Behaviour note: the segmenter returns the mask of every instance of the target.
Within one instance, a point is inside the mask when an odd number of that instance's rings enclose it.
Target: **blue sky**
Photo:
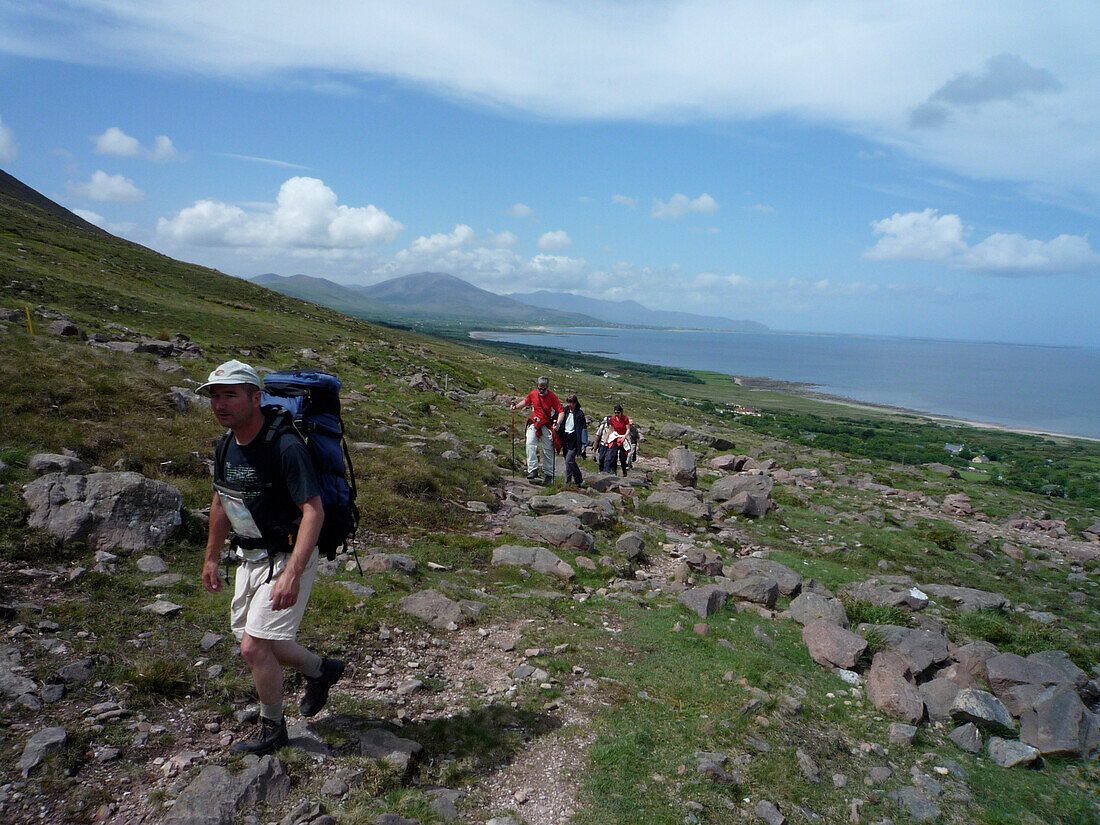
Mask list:
[[[240,276],[305,273],[347,283],[370,283],[415,271],[447,271],[497,293],[550,289],[763,322],[775,329],[1100,346],[1100,241],[1096,237],[1100,200],[1100,3],[713,2],[442,2],[187,3],[170,0],[7,1],[0,11],[0,167],[109,230],[168,254]]]

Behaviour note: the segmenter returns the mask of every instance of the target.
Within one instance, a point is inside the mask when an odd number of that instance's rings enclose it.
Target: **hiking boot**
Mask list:
[[[526,477],[529,480],[537,480],[539,474],[537,470],[529,472]]]
[[[550,475],[546,475],[544,478],[544,484],[548,486],[552,484],[554,480],[554,476]]]
[[[285,718],[276,722],[260,716],[260,732],[257,738],[238,742],[230,748],[230,752],[236,754],[253,754],[261,756],[271,753],[279,748],[288,745],[289,741]]]
[[[322,658],[321,675],[315,678],[306,677],[306,688],[299,705],[300,714],[307,718],[315,716],[326,704],[330,687],[340,679],[345,669],[345,664],[342,660],[327,658]]]

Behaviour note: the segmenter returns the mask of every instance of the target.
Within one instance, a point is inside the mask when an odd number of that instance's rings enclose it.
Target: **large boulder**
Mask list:
[[[49,473],[78,474],[84,474],[88,472],[88,466],[78,458],[63,454],[39,453],[31,457],[28,462],[28,468],[35,476],[41,476]]]
[[[704,619],[716,612],[724,606],[727,596],[726,590],[717,585],[706,585],[701,587],[689,589],[681,593],[679,598],[682,603]]]
[[[774,487],[774,481],[770,475],[765,472],[751,471],[724,476],[715,481],[708,494],[713,499],[724,501],[731,499],[738,493],[746,492],[767,498],[769,498]]]
[[[1075,690],[1069,685],[1047,688],[1020,717],[1020,741],[1037,748],[1042,755],[1059,754],[1085,756],[1097,743],[1096,720],[1087,710]]]
[[[238,811],[242,809],[252,810],[263,804],[277,805],[286,799],[290,791],[291,781],[281,761],[269,755],[247,764],[240,774],[235,775],[222,765],[207,765],[200,773],[181,793],[163,821],[168,825],[229,825]]]
[[[856,629],[862,636],[873,632],[881,641],[880,649],[894,652],[906,661],[914,674],[918,676],[934,664],[941,663],[949,658],[947,639],[943,634],[928,630],[908,628],[894,625],[861,625]]]
[[[987,746],[987,752],[991,760],[996,764],[1004,768],[1010,768],[1022,765],[1026,766],[1031,764],[1041,757],[1037,749],[1019,741],[1009,740],[994,736],[989,739]]]
[[[923,591],[937,598],[951,602],[959,611],[964,613],[975,612],[986,609],[992,610],[1010,607],[1010,601],[1002,595],[977,589],[950,585],[932,584],[927,584],[920,587]]]
[[[695,453],[685,447],[674,447],[669,454],[669,471],[672,481],[684,487],[695,487],[697,479],[697,457]]]
[[[933,722],[946,721],[951,718],[951,711],[955,700],[961,689],[959,685],[945,678],[936,678],[920,685],[918,689],[925,706],[929,721]]]
[[[849,625],[849,621],[843,604],[839,599],[826,597],[814,592],[804,592],[790,602],[789,611],[791,618],[803,625],[807,625],[812,622],[821,619],[846,629]]]
[[[708,502],[702,500],[693,489],[667,485],[663,485],[646,499],[648,504],[659,505],[667,509],[687,515],[693,518],[709,520],[711,516],[710,506]]]
[[[779,590],[777,582],[772,577],[757,574],[724,585],[730,597],[762,605],[770,609],[774,607],[778,598]]]
[[[781,594],[789,596],[798,592],[802,583],[802,576],[792,569],[778,562],[768,559],[749,556],[738,560],[724,569],[723,573],[731,579],[738,580],[754,575],[762,575],[767,576],[775,580]]]
[[[843,586],[840,591],[841,595],[846,595],[855,601],[866,602],[874,605],[898,607],[913,612],[922,610],[928,603],[928,597],[918,588],[905,584],[883,581],[873,578],[860,582],[851,582]]]
[[[1040,660],[1030,660],[1013,653],[1003,653],[986,660],[987,678],[993,693],[1009,710],[1013,715],[1018,716],[1030,708],[1033,702],[1046,687],[1069,682],[1067,676],[1060,670]]]
[[[586,527],[599,527],[608,526],[614,521],[615,513],[612,503],[606,500],[598,499],[576,492],[563,492],[550,496],[533,496],[528,503],[530,507],[537,515],[573,515]]]
[[[803,630],[802,637],[814,661],[824,666],[848,669],[853,668],[867,647],[867,640],[835,624],[821,620],[815,620],[806,625]]]
[[[895,664],[888,655],[877,653],[867,676],[866,687],[867,697],[875,707],[889,716],[915,725],[920,723],[924,715],[924,705],[923,700],[916,686],[899,673]]]
[[[954,648],[951,652],[951,658],[967,671],[975,679],[981,681],[987,681],[987,672],[986,663],[990,658],[999,655],[999,650],[989,642],[983,641],[976,641]]]
[[[620,553],[627,559],[632,561],[637,559],[643,555],[645,548],[645,544],[644,537],[639,533],[635,531],[628,531],[620,536],[616,541],[615,545],[616,551]]]
[[[743,469],[747,457],[742,455],[725,454],[710,459],[709,463],[712,468],[725,472],[737,472]]]
[[[66,543],[82,542],[95,550],[117,550],[145,552],[161,547],[181,522],[182,494],[177,488],[134,472],[106,472],[87,475],[46,474],[25,486],[24,497],[31,512],[28,520],[29,526],[45,529]]]
[[[533,547],[513,545],[505,545],[494,548],[491,565],[495,567],[509,566],[527,568],[543,574],[552,576],[565,580],[572,579],[575,573],[572,567],[551,551],[542,547]]]
[[[763,517],[767,512],[775,507],[775,502],[769,497],[748,491],[741,491],[734,494],[732,498],[722,503],[720,509],[723,514],[745,515],[751,518]]]
[[[580,521],[575,516],[557,515],[550,515],[533,518],[529,516],[518,515],[509,520],[507,527],[510,532],[520,538],[547,543],[556,547],[567,547],[582,553],[590,551],[594,545],[594,539],[590,534],[583,530]]]
[[[973,723],[983,729],[1011,734],[1015,732],[1015,723],[1007,708],[994,696],[986,691],[975,689],[963,689],[958,692],[951,706],[950,713],[952,719],[960,723]]]

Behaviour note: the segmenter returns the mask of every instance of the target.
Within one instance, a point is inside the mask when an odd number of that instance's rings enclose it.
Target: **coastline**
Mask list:
[[[818,391],[813,388],[819,385],[808,382],[793,382],[761,376],[746,376],[723,373],[737,385],[751,391],[769,391],[788,396],[805,398],[848,408],[872,410],[921,418],[948,426],[966,427],[1024,435],[1100,443],[1100,437],[1071,434],[1038,428],[1020,427],[956,417],[935,412],[860,400],[848,397]],[[498,340],[497,336],[509,334],[509,331],[473,330],[468,332],[468,337],[475,340],[494,342]],[[556,334],[548,327],[535,327],[525,330],[523,334]],[[626,363],[633,363],[610,353],[600,353],[601,356]],[[600,336],[600,331],[589,333],[569,333],[579,335]],[[559,347],[547,347],[564,353],[573,352]],[[680,368],[692,372],[700,372],[689,368]]]

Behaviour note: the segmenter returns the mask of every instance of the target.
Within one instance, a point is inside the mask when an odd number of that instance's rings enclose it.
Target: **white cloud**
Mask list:
[[[765,204],[756,204],[748,208],[753,211],[769,214],[775,213],[775,209],[773,206]]]
[[[289,249],[312,252],[319,250],[350,250],[393,240],[404,226],[376,206],[354,207],[338,204],[336,193],[317,178],[293,177],[280,187],[274,210],[248,212],[237,206],[214,200],[201,200],[170,218],[160,218],[157,227],[157,235],[174,243],[201,246]],[[431,239],[418,239],[429,245]]]
[[[705,193],[694,199],[689,198],[686,194],[677,193],[666,202],[655,200],[651,214],[652,218],[665,219],[679,219],[689,212],[714,213],[719,207],[718,203],[709,195]]]
[[[4,124],[2,118],[0,118],[0,162],[9,162],[15,159],[18,153],[18,148],[12,130]]]
[[[517,202],[510,207],[507,212],[510,216],[518,218],[525,218],[531,216],[533,212],[533,210],[525,204]]]
[[[410,250],[419,254],[437,254],[461,248],[470,244],[474,239],[475,234],[471,226],[460,224],[455,226],[453,232],[449,234],[440,233],[434,234],[428,237],[422,236],[413,241],[410,245]]]
[[[77,208],[73,208],[72,212],[86,221],[102,228],[106,228],[107,220],[101,215],[93,211]]]
[[[147,149],[142,146],[139,140],[125,133],[118,126],[111,126],[104,133],[92,137],[95,153],[120,157],[140,157],[159,162],[164,162],[179,159],[180,155],[170,139],[163,135],[157,136],[152,147]]]
[[[637,203],[637,197],[631,197],[619,194],[612,195],[612,202],[616,204],[622,205],[632,209],[636,207]]]
[[[619,0],[595,0],[582,4],[535,0],[520,4],[499,0],[470,4],[433,3],[383,12],[379,3],[319,2],[284,6],[262,17],[263,37],[256,37],[257,14],[252,3],[142,3],[100,0],[67,4],[63,15],[52,4],[8,3],[0,13],[0,51],[24,56],[248,81],[276,77],[280,82],[347,83],[354,77],[393,78],[439,94],[497,108],[570,121],[745,122],[779,117],[839,130],[978,178],[998,178],[1100,193],[1100,98],[1094,93],[1100,53],[1086,33],[1100,29],[1100,5],[1088,2],[871,4],[834,2],[679,0],[645,6],[645,14],[627,14]],[[909,113],[923,101],[964,108],[939,129],[911,130]]]
[[[128,203],[139,201],[144,198],[144,193],[129,179],[120,174],[110,175],[98,169],[88,181],[76,184],[70,183],[69,188],[75,194],[95,201]]]
[[[98,227],[118,236],[133,238],[137,233],[137,228],[136,224],[129,222],[123,222],[117,223],[108,221],[105,217],[93,211],[84,209],[74,208],[71,211],[78,216]]]
[[[573,245],[572,241],[564,230],[557,230],[544,233],[540,236],[537,242],[537,247],[543,251],[552,251],[564,249]]]
[[[875,245],[864,252],[864,257],[871,260],[923,261],[941,263],[951,268],[966,269],[988,274],[1010,276],[1048,275],[1074,273],[1081,274],[1100,274],[1100,254],[1093,251],[1086,237],[1063,234],[1048,242],[1031,239],[1019,234],[996,233],[973,245],[967,243],[962,222],[958,215],[941,215],[934,208],[897,215],[872,223],[873,232],[882,236]]]
[[[94,151],[98,154],[103,154],[124,157],[137,157],[141,152],[141,145],[137,139],[125,134],[119,127],[111,126],[102,134],[92,138],[95,145]]]
[[[500,233],[488,232],[488,241],[491,246],[502,248],[509,248],[513,247],[518,243],[518,239],[516,235],[508,230]]]
[[[275,159],[271,159],[230,153],[223,153],[219,152],[212,154],[222,157],[277,166],[283,168],[289,168],[310,171],[311,167]]]

